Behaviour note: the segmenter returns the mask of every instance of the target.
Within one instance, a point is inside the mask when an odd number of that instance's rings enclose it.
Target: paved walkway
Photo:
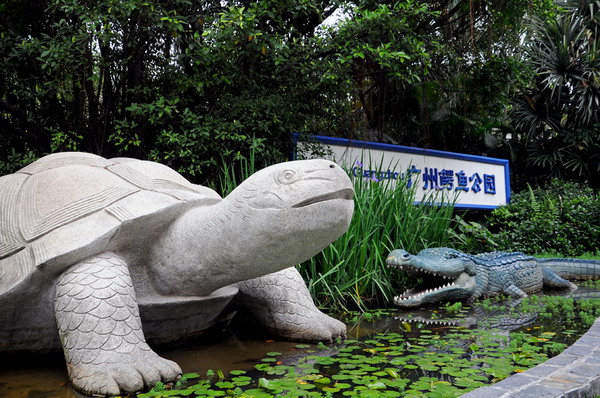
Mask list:
[[[524,372],[513,375],[493,385],[480,388],[463,395],[462,398],[529,398],[572,397],[598,397],[600,393],[600,317],[584,335],[562,353],[535,367]]]

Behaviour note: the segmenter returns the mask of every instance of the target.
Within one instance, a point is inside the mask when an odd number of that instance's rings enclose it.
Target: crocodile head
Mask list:
[[[425,304],[451,300],[455,301],[468,299],[474,295],[476,284],[476,266],[469,258],[460,252],[449,248],[424,249],[416,255],[412,255],[405,251],[400,249],[391,252],[385,261],[388,266],[400,269],[408,273],[422,278],[427,287],[410,290],[394,298],[394,304],[401,307],[417,307]]]

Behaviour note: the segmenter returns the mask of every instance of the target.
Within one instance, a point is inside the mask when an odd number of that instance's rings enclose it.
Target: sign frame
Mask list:
[[[422,156],[426,158],[438,158],[449,159],[493,165],[502,167],[504,172],[503,175],[504,179],[505,203],[501,204],[486,205],[467,203],[456,203],[454,207],[458,209],[475,209],[492,210],[498,207],[509,203],[511,195],[510,188],[510,177],[509,160],[497,158],[436,150],[373,142],[332,137],[317,135],[310,135],[311,140],[302,140],[303,136],[298,133],[293,133],[293,158],[295,159],[297,155],[297,144],[304,141],[308,143],[315,142],[326,145],[330,145],[367,150],[371,149],[388,152]]]

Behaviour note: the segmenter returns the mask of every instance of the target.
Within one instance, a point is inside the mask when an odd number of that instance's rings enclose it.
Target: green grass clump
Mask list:
[[[416,253],[426,247],[443,246],[448,244],[450,226],[452,222],[453,202],[438,196],[429,196],[419,204],[415,204],[416,185],[410,186],[407,181],[397,180],[395,185],[391,180],[375,181],[354,179],[355,197],[355,208],[353,217],[347,233],[301,266],[300,271],[308,282],[309,289],[319,306],[337,311],[355,309],[363,310],[389,304],[395,292],[403,288],[409,281],[405,274],[394,269],[389,269],[385,264],[386,257],[393,249],[402,248],[412,253]]]

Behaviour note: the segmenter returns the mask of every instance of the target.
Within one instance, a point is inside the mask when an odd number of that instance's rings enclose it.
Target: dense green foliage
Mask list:
[[[526,149],[535,137],[521,133],[508,116],[513,97],[534,82],[540,70],[523,68],[528,56],[521,51],[528,18],[536,15],[542,22],[557,17],[559,9],[549,0],[494,1],[490,0],[406,0],[395,2],[360,0],[255,1],[139,0],[85,2],[74,0],[0,0],[0,174],[9,173],[43,154],[65,150],[83,150],[107,156],[124,155],[161,161],[201,183],[216,177],[223,158],[229,163],[246,157],[254,149],[259,165],[287,157],[291,133],[297,131],[392,142],[478,154],[483,153],[527,160]],[[592,19],[586,17],[590,24],[572,47],[587,46],[586,70],[582,72],[588,91],[595,90]],[[594,141],[589,127],[584,138],[573,143],[569,151]],[[537,162],[536,166],[555,167],[555,163]],[[322,23],[334,14],[337,18],[326,24]],[[590,167],[574,166],[581,171]]]
[[[598,12],[600,2],[591,0],[567,1],[563,10],[550,17],[534,19],[530,26],[530,39],[527,54],[529,63],[535,74],[535,79],[516,101],[512,114],[518,134],[514,138],[514,142],[520,141],[529,143],[528,163],[547,175],[576,178],[589,181],[597,187],[600,176],[600,47],[597,42],[600,37],[600,18]]]
[[[0,86],[1,172],[10,172],[21,160],[60,150],[84,150],[108,156],[128,155],[162,161],[188,176],[204,175],[202,180],[210,179],[223,157],[232,160],[244,157],[251,148],[260,149],[261,160],[286,156],[290,131],[304,130],[320,104],[320,72],[314,74],[315,57],[312,42],[316,28],[326,10],[311,3],[299,5],[289,2],[255,2],[246,6],[240,3],[202,2],[183,0],[151,2],[139,0],[86,2],[55,0],[51,1],[1,3],[0,68]]]
[[[413,1],[386,6],[361,8],[351,2],[323,1],[292,2],[280,1],[217,1],[173,0],[150,2],[142,0],[82,2],[66,0],[42,0],[29,2],[15,0],[0,3],[0,137],[0,172],[7,173],[43,154],[63,150],[84,150],[107,156],[126,155],[160,161],[201,182],[212,179],[223,157],[229,161],[244,158],[253,147],[261,163],[286,157],[291,133],[297,131],[344,132],[345,114],[351,114],[348,85],[358,65],[368,60],[370,67],[384,68],[398,80],[413,79],[409,60],[415,68],[425,56],[422,41],[412,37],[410,24],[428,17],[429,8]],[[361,15],[355,24],[350,17],[338,31],[319,27],[324,19],[343,6],[352,14]]]
[[[488,219],[490,223],[490,228],[494,233],[492,241],[497,245],[492,249],[510,251],[522,251],[530,254],[539,253],[559,253],[565,256],[576,256],[586,253],[600,253],[600,194],[588,187],[555,179],[544,189],[531,189],[513,196],[510,204],[497,208]]]
[[[445,198],[430,197],[418,205],[414,205],[415,185],[411,188],[404,180],[395,185],[388,183],[392,180],[377,181],[355,179],[355,210],[348,232],[313,258],[299,267],[300,271],[308,282],[309,289],[320,306],[339,311],[343,309],[363,309],[389,305],[394,295],[409,282],[404,274],[385,265],[385,259],[392,250],[400,248],[413,252],[417,252],[426,247],[447,245],[449,237],[448,230],[452,221],[453,206],[451,201],[442,206],[433,204]]]

